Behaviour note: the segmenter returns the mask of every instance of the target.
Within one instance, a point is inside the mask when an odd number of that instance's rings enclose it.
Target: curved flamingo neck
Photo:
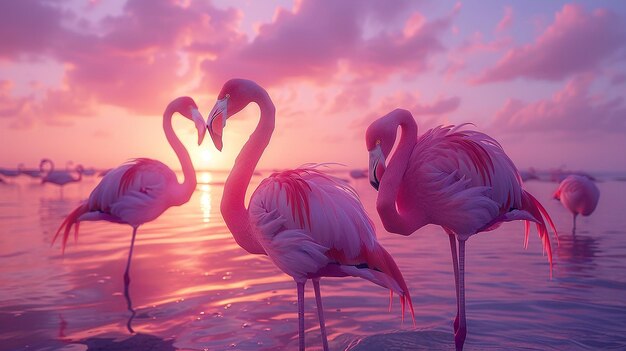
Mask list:
[[[55,166],[54,168],[54,163],[49,159],[45,159],[41,162],[40,167],[40,172],[44,173],[45,177],[46,176],[50,174],[53,173]],[[47,171],[45,170],[44,169],[44,164],[46,164],[46,163],[50,165],[50,167]]]
[[[197,181],[195,171],[188,152],[173,130],[172,121],[173,114],[178,110],[176,104],[169,104],[163,115],[163,127],[167,140],[177,156],[181,165],[184,177],[183,183],[173,192],[174,198],[176,205],[181,205],[188,202],[196,187]]]
[[[238,245],[250,253],[257,254],[265,254],[264,249],[254,236],[245,202],[246,191],[258,163],[271,138],[275,124],[275,108],[267,92],[258,86],[251,91],[250,101],[257,103],[260,109],[260,119],[257,126],[235,160],[234,165],[224,185],[224,195],[221,202],[221,212],[227,225]]]
[[[417,125],[411,114],[405,110],[399,110],[389,115],[390,120],[388,123],[396,128],[400,125],[401,131],[401,136],[396,150],[389,162],[380,183],[377,201],[377,210],[386,229],[391,232],[407,235],[411,234],[420,227],[427,223],[413,214],[408,213],[397,206],[397,200],[401,183],[409,163],[411,154],[415,147],[417,140]]]

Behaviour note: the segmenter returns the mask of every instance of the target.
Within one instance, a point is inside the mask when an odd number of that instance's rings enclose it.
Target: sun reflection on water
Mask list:
[[[200,190],[201,194],[199,200],[200,198],[200,207],[202,211],[202,217],[203,223],[209,223],[211,218],[211,188],[210,183],[212,179],[211,173],[205,172],[200,174]]]

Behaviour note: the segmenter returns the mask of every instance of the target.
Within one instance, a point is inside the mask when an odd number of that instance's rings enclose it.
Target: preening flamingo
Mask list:
[[[222,132],[228,118],[237,113],[253,101],[260,107],[260,122],[240,152],[226,181],[220,209],[225,222],[237,243],[248,252],[254,254],[266,254],[276,266],[295,280],[297,286],[299,329],[299,349],[304,350],[304,286],[309,278],[313,281],[324,351],[328,349],[319,282],[320,278],[351,276],[364,278],[399,294],[403,311],[407,302],[413,316],[413,309],[408,289],[400,271],[389,253],[377,242],[373,225],[354,190],[346,183],[322,172],[311,165],[275,173],[262,181],[251,197],[247,210],[245,206],[245,194],[255,168],[271,138],[275,123],[275,108],[267,92],[253,81],[234,79],[225,83],[209,116],[207,125],[214,144],[221,152],[222,146]]]
[[[573,213],[573,232],[576,228],[576,219],[578,215],[589,216],[595,209],[598,203],[600,194],[598,189],[593,180],[586,176],[582,175],[569,175],[562,181],[554,194],[554,198],[560,201],[566,209]]]
[[[549,222],[556,235],[555,227],[543,206],[529,193],[522,189],[522,182],[515,166],[496,140],[480,132],[462,129],[463,126],[440,126],[427,131],[418,137],[417,125],[409,111],[397,109],[375,121],[367,128],[366,143],[370,158],[369,169],[370,182],[379,191],[376,206],[383,225],[390,232],[408,236],[427,224],[441,225],[449,236],[455,279],[457,302],[457,314],[454,324],[456,350],[462,350],[467,331],[465,311],[465,241],[474,234],[495,229],[503,222],[525,220],[525,244],[528,239],[530,221],[535,222],[551,266],[552,256],[550,242],[545,220]],[[402,134],[392,158],[386,163],[396,139],[398,126],[400,126]],[[456,246],[457,240],[459,245],[458,256]]]
[[[157,218],[170,207],[185,204],[190,199],[197,184],[195,172],[189,154],[173,130],[171,121],[174,113],[178,112],[186,118],[194,122],[198,132],[198,144],[200,145],[206,132],[206,126],[203,118],[199,111],[195,102],[190,97],[179,97],[171,102],[167,107],[163,115],[163,128],[167,139],[180,161],[184,176],[183,184],[178,183],[175,173],[160,161],[146,158],[140,158],[132,160],[112,170],[105,175],[91,193],[88,199],[70,213],[62,223],[54,236],[53,244],[61,232],[63,233],[62,250],[64,251],[71,228],[74,226],[74,236],[78,235],[79,222],[104,220],[109,222],[129,224],[133,228],[131,243],[124,275],[124,282],[128,287],[130,265],[137,228],[141,225]]]

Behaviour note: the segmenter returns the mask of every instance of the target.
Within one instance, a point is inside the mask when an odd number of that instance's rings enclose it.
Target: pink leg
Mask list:
[[[464,278],[465,252],[465,240],[459,240],[459,316],[459,328],[455,332],[455,345],[457,351],[462,351],[467,331],[466,325],[465,306]]]
[[[305,282],[297,282],[298,307],[299,329],[299,350],[304,351],[305,349],[304,323],[304,290]]]
[[[130,282],[129,272],[130,268],[131,259],[133,251],[135,238],[136,237],[137,227],[133,227],[133,231],[132,236],[130,249],[127,261],[127,263],[124,275],[124,281],[126,287]]]
[[[325,322],[321,297],[319,281],[319,277],[315,279],[313,279],[313,283],[315,294],[319,320],[322,339],[323,345],[323,351],[328,351],[329,350],[325,325]]]
[[[456,239],[454,234],[449,234],[450,245],[453,264],[454,271],[455,287],[457,307],[457,313],[453,324],[454,328],[455,334],[459,326],[459,272],[458,259],[456,245]]]

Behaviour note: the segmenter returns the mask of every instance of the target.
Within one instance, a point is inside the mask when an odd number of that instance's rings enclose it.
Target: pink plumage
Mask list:
[[[462,349],[466,334],[464,303],[464,259],[465,241],[472,235],[497,228],[504,221],[525,220],[525,243],[528,236],[529,222],[535,222],[550,264],[550,273],[552,265],[552,254],[546,221],[556,234],[556,230],[547,212],[533,196],[522,188],[522,181],[515,166],[497,141],[482,132],[464,129],[464,125],[456,126],[440,126],[427,131],[418,137],[416,123],[409,111],[397,109],[375,121],[369,127],[366,134],[367,147],[370,154],[370,182],[378,191],[377,210],[385,227],[389,232],[408,235],[428,224],[440,225],[449,234],[457,291],[458,312],[455,321],[455,342],[458,351]],[[403,131],[394,156],[385,164],[395,142],[399,125]],[[457,257],[456,244],[458,239],[460,252]]]
[[[195,103],[190,97],[180,97],[171,102],[166,109],[163,116],[165,135],[180,160],[185,179],[183,183],[179,184],[175,173],[160,161],[146,158],[139,158],[128,162],[108,172],[90,194],[89,198],[68,215],[56,232],[52,242],[54,243],[59,235],[63,233],[62,248],[63,252],[72,227],[76,225],[74,235],[78,235],[78,226],[81,221],[97,221],[101,220],[130,225],[133,229],[130,249],[124,278],[127,285],[129,278],[129,269],[136,232],[140,225],[158,218],[169,207],[182,205],[189,200],[197,184],[195,172],[188,153],[172,129],[171,119],[174,113],[178,112],[195,123],[198,133],[198,143],[200,144],[204,136],[206,129],[203,118],[198,111]]]
[[[374,228],[355,191],[345,182],[320,171],[318,166],[308,165],[292,170],[275,173],[262,181],[251,197],[248,208],[244,207],[246,190],[258,162],[271,137],[274,127],[275,109],[267,92],[255,83],[247,80],[235,79],[227,82],[220,93],[218,101],[208,117],[207,126],[217,149],[222,147],[222,130],[228,118],[242,109],[251,102],[256,102],[261,110],[260,122],[240,153],[225,184],[221,205],[221,211],[225,222],[239,245],[250,253],[265,254],[284,272],[292,277],[297,282],[299,315],[299,347],[304,350],[304,285],[308,279],[313,279],[324,350],[328,350],[319,285],[320,277],[333,277],[354,276],[364,278],[400,294],[403,310],[407,302],[413,318],[413,309],[408,289],[400,271],[391,256],[376,240]]]
[[[576,228],[576,217],[579,215],[588,216],[593,213],[598,203],[600,194],[598,188],[593,181],[589,177],[582,175],[569,175],[561,182],[558,188],[554,193],[554,197],[560,201],[566,209],[568,209],[573,215],[573,227]]]

